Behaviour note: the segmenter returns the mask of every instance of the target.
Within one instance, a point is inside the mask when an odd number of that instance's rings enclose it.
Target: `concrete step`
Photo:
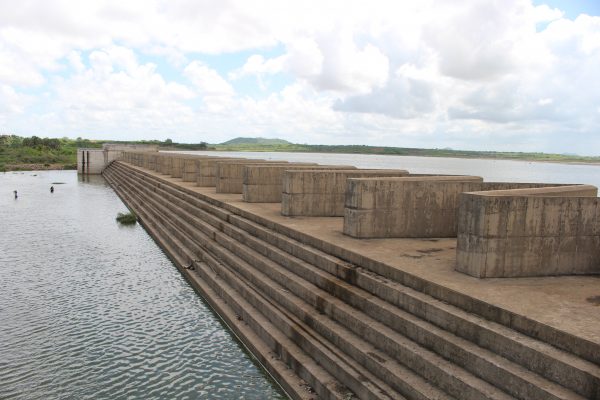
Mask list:
[[[223,282],[206,263],[195,263],[196,269],[192,271],[184,267],[190,259],[194,259],[199,256],[188,249],[197,245],[190,242],[162,216],[155,212],[147,212],[150,208],[143,206],[144,202],[132,193],[125,193],[132,191],[113,174],[109,172],[104,175],[125,202],[132,207],[141,218],[144,225],[175,262],[180,270],[230,328],[236,333],[275,378],[279,382],[284,384],[284,388],[293,399],[317,399],[317,395],[323,399],[351,399],[352,395],[348,390],[281,333],[278,328],[269,323],[260,313],[249,304],[234,290]],[[302,383],[307,381],[312,387]],[[179,237],[188,243],[182,242]],[[195,251],[201,252],[200,248]]]
[[[399,318],[393,313],[398,309],[376,298],[374,304],[370,304],[370,311],[386,320],[397,318],[396,325],[417,339],[426,338],[420,341],[433,342],[437,348],[442,350],[443,355],[457,358],[469,367],[476,366],[497,386],[521,398],[576,398],[567,390],[538,377],[522,367],[517,366],[489,352],[483,356],[478,352],[485,351],[464,340],[456,344],[456,338],[451,335],[417,319],[406,313]],[[244,237],[243,233],[237,232],[237,236],[226,236],[216,232],[206,232],[217,242],[224,241],[224,246],[254,266],[260,266],[261,271],[270,269],[269,277],[281,276],[280,267],[273,262],[278,259],[273,253],[277,249],[268,249],[268,256],[261,259],[258,254],[249,254],[266,246],[253,238]],[[344,308],[345,304],[326,293],[321,293],[313,285],[308,285],[300,293],[292,288],[297,295],[305,300],[310,299],[311,306],[332,310],[329,314],[332,318],[345,312],[339,308]],[[301,278],[321,277],[327,289],[337,284],[319,270],[298,260],[294,260],[286,253],[278,255],[283,258],[281,264],[299,263],[304,270],[299,273],[297,267],[295,273]],[[370,321],[366,322],[364,317],[351,319],[349,323],[345,321],[347,327],[361,332],[377,325]],[[346,284],[348,290],[344,297],[346,301],[360,305],[364,301],[373,303],[373,299],[368,299],[368,294],[359,292],[359,296],[353,295],[351,286]],[[299,282],[302,286],[302,281],[289,275],[280,279],[279,282]],[[249,246],[252,250],[235,245],[241,240],[250,241]],[[374,343],[380,343],[382,338],[377,336],[376,330]],[[169,199],[170,204],[175,204],[177,199]],[[438,329],[435,335],[431,335],[429,331]],[[352,311],[348,312],[346,307],[345,316],[351,315]],[[193,217],[190,215],[183,215],[186,220]],[[338,280],[337,285],[346,283]],[[460,346],[467,346],[467,352]],[[162,196],[169,197],[169,194],[163,193]],[[463,388],[458,392],[464,395]],[[405,325],[410,326],[404,330]]]
[[[345,382],[361,398],[385,399],[394,398],[403,398],[384,382],[376,378],[366,369],[353,362],[325,340],[321,339],[318,335],[311,335],[310,330],[297,318],[288,312],[278,307],[245,282],[227,270],[230,260],[223,258],[223,248],[199,231],[192,227],[190,221],[194,218],[190,216],[181,217],[174,214],[172,209],[167,208],[162,198],[153,195],[145,192],[143,196],[147,204],[154,210],[159,210],[168,216],[168,224],[173,224],[176,228],[183,231],[184,238],[190,238],[196,243],[202,243],[210,257],[221,262],[213,262],[212,266],[221,278],[227,277],[227,282],[239,292],[243,293],[243,298],[249,301],[266,315],[279,327],[286,327],[288,336],[298,342],[300,346],[323,365],[330,369],[334,375]],[[136,183],[132,183],[132,190],[142,189]],[[420,399],[447,397],[419,397]],[[232,257],[231,253],[225,256]],[[217,257],[212,257],[213,253]]]
[[[500,324],[485,319],[393,281],[346,262],[270,229],[219,207],[199,199],[197,195],[175,185],[161,181],[140,171],[133,171],[140,174],[138,179],[149,179],[174,195],[179,196],[192,205],[206,211],[205,220],[222,230],[229,226],[228,222],[248,232],[250,236],[258,238],[323,270],[384,300],[461,338],[471,341],[477,345],[529,369],[548,379],[577,392],[585,397],[591,398],[598,397],[600,369],[594,364],[513,330]]]
[[[177,187],[135,170],[128,173],[138,173],[137,178],[145,179],[180,198],[193,209],[198,210],[197,203],[202,203],[200,209],[205,212],[204,220],[238,240],[257,249],[270,258],[277,258],[286,268],[313,268],[311,274],[302,273],[304,277],[316,276],[312,283],[349,302],[354,306],[371,313],[375,306],[375,315],[384,315],[378,320],[393,321],[389,326],[418,341],[422,345],[447,358],[454,357],[454,361],[500,386],[523,398],[527,398],[539,388],[551,398],[567,398],[560,388],[539,379],[530,372],[509,363],[492,353],[495,346],[527,365],[534,365],[536,372],[543,371],[543,375],[563,381],[568,377],[572,387],[579,388],[579,393],[594,393],[594,368],[581,360],[497,324],[492,323],[436,300],[428,296],[384,279],[361,269],[349,265],[340,260],[311,248],[257,224],[223,210],[215,213],[216,207],[201,201]],[[427,324],[407,313],[395,313],[386,303],[347,283],[348,281],[356,284],[369,292],[375,293],[421,318],[424,318],[443,329]],[[488,353],[461,339],[446,332],[447,327],[450,332],[473,341],[490,349]],[[285,258],[288,253],[313,262],[298,265],[299,260]],[[329,277],[310,264],[314,264],[338,277]],[[229,222],[247,231],[246,235],[237,231],[224,221]],[[261,244],[257,238],[270,242],[271,247]],[[494,367],[499,367],[502,373],[495,376]],[[514,385],[515,378],[521,385]]]
[[[220,251],[219,246],[211,246],[210,251],[215,252],[220,259],[225,260],[225,265],[237,266],[237,272],[242,274],[256,285],[260,286],[261,291],[271,293],[271,297],[278,297],[277,301],[287,303],[288,310],[292,311],[297,315],[302,310],[301,319],[308,319],[314,325],[310,327],[318,329],[320,334],[326,336],[344,350],[351,353],[354,358],[360,362],[370,361],[370,369],[375,370],[389,379],[395,375],[388,368],[395,363],[384,353],[377,354],[377,350],[363,343],[361,339],[350,333],[338,324],[324,317],[319,321],[309,315],[314,314],[314,310],[299,299],[311,295],[316,288],[310,287],[296,299],[296,304],[290,305],[290,299],[286,296],[281,297],[281,289],[272,289],[273,285],[278,285],[265,276],[257,277],[250,271],[251,266],[232,254],[238,255],[250,250],[235,245],[235,241],[219,233],[212,238],[218,242],[224,241],[235,248],[230,247],[231,253]],[[502,392],[456,367],[448,363],[440,367],[445,362],[432,353],[424,351],[413,343],[388,329],[387,335],[395,336],[396,342],[388,350],[395,352],[398,358],[414,366],[418,363],[422,374],[443,386],[450,392],[467,399],[484,398],[508,398]],[[366,315],[359,313],[350,323],[361,325],[361,330],[368,330],[372,336],[376,336],[376,342],[384,341],[388,338],[380,334],[369,325],[375,323]],[[166,199],[165,203],[172,207],[172,212],[177,213],[176,206],[167,194],[162,193],[161,201]],[[189,214],[180,214],[181,221],[192,221],[195,217]],[[289,277],[288,284],[298,281],[298,277]],[[440,394],[434,397],[431,392],[424,398],[442,398]],[[338,307],[345,308],[348,317],[348,307],[339,301]],[[265,267],[264,263],[269,263],[269,259],[263,258],[260,266]],[[272,267],[271,273],[276,275],[278,266]],[[206,242],[212,240],[208,237],[198,239]],[[266,282],[270,282],[270,286],[265,286]],[[378,365],[383,361],[388,363]],[[258,271],[253,273],[261,275]],[[189,235],[194,234],[190,230]],[[304,308],[300,303],[304,303]]]

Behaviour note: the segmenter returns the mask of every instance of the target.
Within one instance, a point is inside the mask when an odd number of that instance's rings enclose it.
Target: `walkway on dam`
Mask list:
[[[600,307],[590,299],[600,295],[600,276],[570,276],[519,278],[477,279],[454,270],[456,238],[422,239],[355,239],[343,234],[343,217],[288,217],[280,215],[281,205],[277,203],[249,203],[242,201],[240,194],[216,193],[215,187],[198,187],[192,182],[188,182],[131,165],[168,182],[224,203],[238,210],[250,213],[294,231],[303,236],[308,236],[311,243],[323,243],[316,246],[323,250],[328,249],[335,255],[360,265],[368,264],[369,259],[435,284],[464,294],[491,306],[506,310],[517,315],[521,315],[577,337],[584,338],[600,346]]]
[[[263,290],[252,307],[285,307],[289,310],[271,315],[275,325],[320,364],[330,362],[337,365],[322,371],[308,360],[295,359],[286,363],[316,390],[320,398],[347,398],[343,391],[338,390],[328,374],[347,385],[360,398],[547,399],[600,398],[600,309],[591,299],[600,295],[600,278],[588,276],[526,278],[479,279],[454,271],[456,239],[355,239],[342,235],[342,217],[285,217],[281,215],[281,204],[243,203],[240,194],[217,194],[214,187],[199,187],[192,183],[117,161],[105,171],[105,176],[127,203],[146,220],[155,237],[170,251],[190,279],[201,276],[216,288],[221,278],[247,299],[254,298],[253,290]],[[217,270],[185,271],[185,266],[193,256],[186,246],[207,254],[208,266]],[[265,358],[269,351],[253,349],[261,354],[263,363],[275,363],[289,350],[278,341],[276,361]],[[248,322],[257,334],[276,340],[256,322]],[[226,301],[244,303],[228,292],[220,292]],[[287,387],[294,398],[314,398]],[[410,338],[414,344],[387,330],[388,326]],[[278,380],[286,382],[285,371],[275,368]],[[305,301],[314,308],[308,308],[292,301]],[[269,280],[279,276],[281,287]],[[258,316],[247,315],[248,320],[260,321]],[[301,319],[296,328],[288,320]],[[197,240],[207,234],[210,243]],[[245,277],[254,289],[245,289]],[[237,322],[229,321],[238,329],[244,329]],[[222,259],[212,259],[210,255],[221,254]],[[235,260],[238,255],[249,264]],[[554,349],[548,343],[569,351]],[[193,228],[205,223],[208,228]],[[405,370],[396,360],[413,371]]]

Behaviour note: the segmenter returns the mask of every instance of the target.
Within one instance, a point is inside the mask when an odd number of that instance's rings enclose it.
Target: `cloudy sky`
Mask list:
[[[301,0],[117,0],[98,1],[52,0],[0,0],[0,134],[81,137],[103,139],[167,139],[183,142],[221,142],[237,136],[279,137],[298,143],[329,144],[362,144],[413,147],[556,152],[600,155],[600,1],[596,0],[368,0]]]

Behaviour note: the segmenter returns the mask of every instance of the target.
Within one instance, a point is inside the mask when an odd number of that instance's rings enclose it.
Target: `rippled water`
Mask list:
[[[140,225],[123,228],[114,221],[117,212],[127,210],[100,176],[83,183],[73,171],[0,173],[0,399],[87,399],[92,398],[129,399],[163,398],[176,399],[208,398],[213,399],[259,399],[284,397],[211,312]],[[52,195],[49,190],[53,182],[65,182],[54,186],[56,191]],[[12,193],[16,188],[20,197],[15,201]]]

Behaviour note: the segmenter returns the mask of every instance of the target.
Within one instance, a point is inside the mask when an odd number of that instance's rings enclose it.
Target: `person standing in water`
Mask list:
[[[51,186],[50,191],[52,194],[54,192],[54,188],[55,187]]]
[[[17,190],[12,191],[14,192],[14,198],[17,199],[18,197],[18,195]]]

